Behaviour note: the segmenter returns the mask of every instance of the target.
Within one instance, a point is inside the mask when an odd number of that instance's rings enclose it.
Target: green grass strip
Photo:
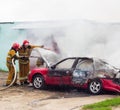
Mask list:
[[[83,108],[83,110],[89,110],[87,109],[96,110],[111,110],[112,105],[113,106],[117,106],[120,105],[120,97],[115,97],[117,98],[109,99],[108,99],[104,101],[93,104],[89,105],[85,105]]]
[[[6,70],[0,69],[0,72],[9,72]]]
[[[112,110],[112,108],[110,107],[101,107],[97,108],[93,108],[92,110]]]

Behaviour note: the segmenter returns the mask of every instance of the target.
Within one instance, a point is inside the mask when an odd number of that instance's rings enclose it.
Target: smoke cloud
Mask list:
[[[33,44],[43,44],[47,47],[53,48],[50,46],[52,45],[51,43],[52,41],[51,36],[53,36],[61,52],[61,56],[64,57],[64,58],[69,56],[70,57],[76,56],[83,57],[95,57],[103,59],[112,65],[117,67],[120,68],[120,62],[119,58],[120,54],[119,48],[120,40],[120,24],[118,23],[99,23],[91,21],[83,20],[78,20],[74,21],[71,21],[67,22],[67,26],[65,21],[61,27],[57,26],[57,22],[56,21],[56,26],[53,27],[55,28],[43,29],[39,28],[35,29],[27,29],[27,36],[26,38],[30,40]]]

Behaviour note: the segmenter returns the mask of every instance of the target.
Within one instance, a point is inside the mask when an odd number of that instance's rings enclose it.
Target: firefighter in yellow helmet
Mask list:
[[[19,59],[19,77],[20,83],[21,85],[26,84],[28,84],[27,79],[27,77],[29,73],[30,68],[30,64],[29,57],[33,48],[37,48],[37,47],[41,48],[45,47],[43,45],[39,46],[36,46],[30,45],[28,40],[24,40],[23,43],[18,52],[19,56],[23,56],[26,58],[24,59]]]
[[[6,65],[9,71],[8,77],[6,82],[6,86],[9,86],[7,85],[11,84],[12,81],[14,77],[15,73],[15,72],[12,62],[13,57],[14,59],[18,59],[21,58],[16,55],[16,54],[19,48],[20,47],[18,43],[14,43],[9,51],[7,55],[6,61]],[[17,78],[16,81],[15,80],[14,85],[16,84]]]

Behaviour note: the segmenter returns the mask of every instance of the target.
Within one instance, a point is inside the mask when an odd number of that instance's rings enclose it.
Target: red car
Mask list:
[[[88,89],[90,93],[94,94],[98,94],[102,92],[104,90],[115,91],[120,92],[120,70],[112,66],[100,59],[91,58],[83,57],[69,57],[71,58],[66,58],[51,66],[46,67],[42,68],[38,68],[32,69],[28,77],[29,81],[29,82],[33,84],[34,88],[38,89],[42,89],[49,85],[65,85],[72,86],[80,88]]]

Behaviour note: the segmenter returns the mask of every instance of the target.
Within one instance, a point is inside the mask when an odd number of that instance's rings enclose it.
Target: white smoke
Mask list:
[[[80,22],[78,21],[72,25],[68,28],[66,32],[66,37],[62,40],[65,42],[61,43],[61,47],[71,56],[80,56],[93,57],[97,57],[103,59],[104,59],[111,64],[120,68],[120,64],[119,57],[120,53],[119,49],[120,39],[120,25],[118,24],[105,24],[92,22],[84,21]]]
[[[53,35],[62,53],[62,57],[75,56],[84,57],[95,57],[99,58],[104,59],[109,63],[112,65],[117,67],[120,68],[120,63],[119,59],[120,53],[119,49],[120,39],[120,24],[106,23],[99,23],[91,21],[81,20],[78,20],[74,21],[68,21],[66,26],[65,20],[61,27],[57,26],[57,21],[56,24],[56,28],[54,23],[54,28],[47,28],[27,29],[27,36],[26,38],[30,40],[33,44],[43,44],[48,47],[50,47],[51,44],[50,43],[51,41],[50,36]],[[51,23],[49,24],[48,22],[48,25],[51,25]]]

